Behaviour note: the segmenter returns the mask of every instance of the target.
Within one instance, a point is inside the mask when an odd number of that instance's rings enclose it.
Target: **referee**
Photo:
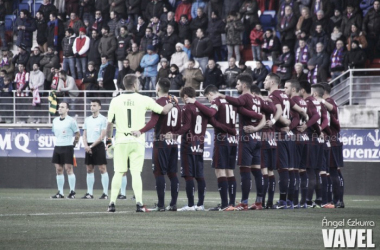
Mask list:
[[[55,164],[57,177],[56,175],[58,190],[57,194],[52,196],[51,198],[56,199],[64,198],[63,188],[65,180],[63,172],[66,168],[70,189],[70,193],[67,198],[71,199],[75,199],[75,187],[76,179],[75,175],[73,171],[73,160],[74,148],[79,140],[80,134],[78,126],[76,121],[72,117],[68,116],[69,104],[65,102],[61,102],[59,105],[58,112],[61,117],[56,117],[53,121],[52,131],[56,137],[56,141],[53,154],[52,161]],[[73,141],[73,136],[75,135],[74,144]]]
[[[107,163],[105,150],[105,146],[103,142],[106,134],[107,122],[107,118],[100,114],[99,111],[101,108],[101,101],[97,99],[90,102],[92,115],[86,118],[84,124],[83,141],[86,153],[85,156],[85,162],[87,170],[87,176],[86,180],[87,184],[87,193],[81,199],[93,199],[93,188],[95,180],[94,173],[94,167],[98,165],[101,175],[101,181],[103,188],[103,193],[99,199],[108,199],[108,194],[109,178],[106,165]]]
[[[145,136],[136,137],[132,135],[132,131],[136,131],[145,126],[145,114],[147,110],[151,110],[156,113],[166,115],[174,106],[176,102],[169,103],[163,107],[155,102],[152,98],[136,93],[139,89],[140,83],[136,75],[130,73],[124,77],[123,82],[125,89],[124,93],[112,99],[109,108],[108,115],[107,138],[107,149],[112,145],[113,126],[116,122],[116,129],[114,153],[114,175],[112,180],[111,195],[110,203],[108,208],[108,212],[115,212],[115,205],[121,184],[123,174],[127,172],[128,168],[128,158],[130,161],[130,168],[132,179],[132,186],[136,199],[136,212],[148,212],[142,201],[142,183],[141,174],[144,162],[145,146]]]

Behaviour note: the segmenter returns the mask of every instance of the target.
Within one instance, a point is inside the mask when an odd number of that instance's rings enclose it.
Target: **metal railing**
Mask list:
[[[370,100],[374,100],[378,99],[375,93],[380,93],[380,69],[349,69],[336,78],[330,81],[329,84],[334,86],[331,91],[331,95],[333,99],[337,102],[338,106],[347,105],[345,104],[354,105],[359,104],[366,105]],[[377,75],[373,74],[376,73]]]

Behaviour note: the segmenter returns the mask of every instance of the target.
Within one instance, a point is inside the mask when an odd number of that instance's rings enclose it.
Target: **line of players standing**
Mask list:
[[[312,85],[306,81],[289,80],[285,84],[285,91],[279,90],[280,80],[278,75],[271,73],[265,79],[264,86],[268,93],[267,97],[262,96],[258,87],[254,85],[251,76],[243,74],[239,76],[236,87],[240,96],[236,98],[221,94],[215,86],[208,86],[204,92],[212,106],[207,107],[197,101],[195,90],[188,86],[181,90],[180,96],[186,104],[181,110],[178,105],[167,115],[160,115],[139,132],[145,132],[155,125],[155,139],[153,153],[153,166],[159,203],[149,211],[194,211],[205,210],[204,203],[206,184],[203,173],[203,151],[205,134],[208,122],[214,127],[215,135],[214,152],[212,166],[215,170],[221,199],[221,204],[209,211],[233,211],[271,209],[286,209],[315,207],[328,208],[344,208],[343,196],[344,184],[343,177],[340,170],[343,166],[342,145],[339,134],[340,130],[338,108],[335,102],[330,96],[330,86],[324,83]],[[188,204],[177,210],[178,180],[171,185],[172,200],[168,207],[164,207],[165,181],[163,176],[167,174],[170,180],[176,179],[177,163],[171,160],[178,155],[178,148],[174,143],[179,135],[181,136],[181,176],[185,179]],[[157,91],[160,97],[156,102],[164,106],[168,99],[169,84],[163,78],[157,85]],[[234,171],[236,163],[236,155],[240,172],[242,197],[239,203],[235,204],[237,186]],[[256,184],[256,201],[250,205],[248,201],[252,183],[251,172]],[[279,202],[273,202],[276,183],[274,173],[277,169],[279,177]],[[195,188],[194,179],[198,182],[198,201],[195,205],[194,198]],[[237,136],[235,128],[237,119],[239,113],[239,132]],[[314,191],[317,197],[313,202]],[[182,120],[182,128],[178,122]]]

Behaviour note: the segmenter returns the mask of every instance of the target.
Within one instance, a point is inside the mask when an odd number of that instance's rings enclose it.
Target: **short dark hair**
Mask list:
[[[184,95],[186,95],[191,98],[194,98],[196,96],[196,92],[194,88],[192,87],[186,87],[182,88],[182,89],[180,93],[180,97],[183,98],[184,98]]]
[[[138,77],[134,74],[128,74],[124,76],[123,80],[123,84],[126,90],[128,90],[132,88],[136,82],[137,80],[138,82]]]
[[[251,86],[253,81],[252,76],[248,74],[243,74],[245,73],[241,74],[237,77],[237,80],[241,80],[239,81],[243,84],[244,83],[248,86],[246,87],[250,89]]]
[[[101,58],[106,58],[108,61],[109,57],[107,55],[103,54],[102,56],[101,54]]]
[[[102,25],[102,29],[104,29],[108,31],[109,32],[110,31],[110,27],[108,25],[104,25],[103,27]]]
[[[170,88],[171,84],[170,80],[167,78],[160,78],[157,84],[158,84],[161,89],[162,93],[168,93]]]
[[[145,31],[149,29],[149,30],[153,32],[153,29],[151,27],[147,27]]]
[[[5,70],[1,70],[0,72],[5,73],[3,74],[7,74],[7,71]]]
[[[215,85],[208,85],[205,89],[203,94],[206,96],[207,95],[212,92],[213,93],[218,93],[218,89],[219,90]]]
[[[304,81],[300,81],[300,89],[304,89],[307,94],[310,94],[311,92],[311,85],[308,81],[302,80]]]
[[[297,93],[299,91],[301,87],[299,81],[296,79],[290,79],[285,82],[285,83],[289,82],[291,84],[291,88],[295,88]]]
[[[271,72],[266,76],[270,76],[268,77],[278,85],[280,85],[281,81],[281,78],[275,73]]]
[[[191,62],[195,63],[195,60],[193,59],[189,59],[188,62]]]
[[[319,97],[323,97],[325,90],[322,84],[316,83],[318,84],[315,84],[311,85],[311,89],[312,88],[317,92]]]
[[[65,103],[67,107],[67,109],[70,109],[69,103],[65,101],[61,101],[63,102],[60,102],[60,104]]]
[[[261,91],[259,87],[255,84],[252,84],[250,88],[250,91],[251,93],[261,95]]]
[[[100,104],[98,105],[101,106],[101,101],[98,99],[94,99],[90,101],[92,102]]]
[[[319,84],[322,84],[326,93],[329,94],[331,93],[331,85],[326,82],[323,82]],[[380,0],[379,1],[380,3]]]
[[[65,70],[61,70],[58,72],[62,75],[67,76],[67,72]]]

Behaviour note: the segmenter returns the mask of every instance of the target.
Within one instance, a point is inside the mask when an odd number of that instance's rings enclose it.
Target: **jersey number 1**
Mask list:
[[[132,117],[131,113],[131,109],[127,109],[128,121],[128,128],[131,128],[132,124],[131,123],[131,115]]]

